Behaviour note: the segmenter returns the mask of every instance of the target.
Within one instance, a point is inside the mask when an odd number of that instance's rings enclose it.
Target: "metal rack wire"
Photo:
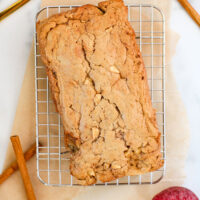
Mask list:
[[[64,132],[61,121],[60,116],[56,111],[55,107],[51,98],[51,92],[49,88],[48,78],[46,74],[45,67],[40,58],[37,40],[37,34],[35,30],[35,83],[36,113],[36,131],[37,153],[37,175],[41,182],[47,185],[61,186],[62,185],[79,185],[76,179],[70,175],[69,168],[69,153],[62,153],[67,151],[64,144]],[[157,112],[157,118],[159,129],[161,133],[161,149],[163,160],[166,161],[165,129],[165,21],[161,10],[154,6],[150,5],[136,5],[128,4],[128,19],[135,30],[137,43],[140,48],[146,68],[151,95],[152,103]],[[124,177],[108,183],[102,183],[98,182],[97,185],[145,184],[151,184],[156,183],[161,180],[165,172],[165,163],[162,169],[142,175]],[[81,5],[74,5],[72,6],[51,6],[41,9],[37,14],[36,21],[46,18],[53,14],[63,12]],[[39,147],[39,140],[43,143],[43,147]]]

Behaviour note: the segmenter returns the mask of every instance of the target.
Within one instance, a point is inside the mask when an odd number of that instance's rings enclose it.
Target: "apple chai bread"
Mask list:
[[[133,29],[127,19],[127,8],[121,0],[110,0],[98,4],[98,6],[86,5],[73,9],[63,13],[54,15],[49,18],[37,23],[37,33],[41,57],[46,67],[49,79],[53,97],[57,109],[61,116],[65,132],[66,145],[72,149],[70,164],[71,174],[77,178],[84,185],[90,185],[96,183],[97,181],[108,182],[124,176],[141,174],[153,171],[159,169],[163,164],[160,151],[161,146],[160,141],[160,133],[156,121],[156,116],[155,111],[152,107],[145,68],[139,49],[136,43],[135,34]]]

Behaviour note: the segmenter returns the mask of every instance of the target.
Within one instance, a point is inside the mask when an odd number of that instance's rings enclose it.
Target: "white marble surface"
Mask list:
[[[193,190],[200,197],[200,155],[199,157],[200,147],[199,143],[200,139],[200,88],[200,80],[199,76],[200,72],[200,29],[189,17],[176,0],[174,0],[173,5],[171,23],[171,28],[181,36],[177,46],[176,53],[172,61],[173,69],[178,87],[187,111],[190,124],[191,135],[191,139],[189,153],[186,163],[186,168],[187,178],[184,185]],[[33,37],[34,17],[39,6],[40,0],[32,0],[20,9],[4,20],[0,24],[0,70],[4,73],[0,73],[0,89],[1,93],[0,104],[0,172],[1,172],[7,146],[15,114],[17,103],[28,57]],[[0,10],[1,10],[16,0],[0,0]],[[200,12],[200,0],[190,0],[193,6]]]
[[[200,147],[199,143],[200,139],[200,116],[199,118],[200,110],[200,80],[199,76],[200,72],[200,28],[190,19],[186,13],[181,7],[177,1],[174,1],[173,5],[171,23],[171,28],[180,35],[180,39],[176,48],[176,53],[172,61],[173,71],[176,78],[177,85],[181,95],[183,101],[185,105],[189,120],[190,126],[190,145],[188,157],[186,163],[186,169],[185,167],[187,177],[184,185],[196,192],[200,198],[200,157],[199,155],[200,151]],[[200,0],[191,0],[191,2],[200,14]]]
[[[2,168],[2,164],[4,160],[8,142],[11,131],[20,92],[21,87],[30,50],[33,38],[34,20],[36,12],[39,8],[40,0],[32,0],[21,8],[5,19],[0,22],[0,69],[2,73],[0,73],[0,89],[1,93],[0,104],[0,131],[1,129],[0,138],[0,173]],[[1,11],[16,0],[0,0],[0,9]]]

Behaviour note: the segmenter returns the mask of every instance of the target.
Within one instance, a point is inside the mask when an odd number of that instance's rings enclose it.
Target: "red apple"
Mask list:
[[[183,187],[171,187],[169,188],[164,190],[155,196],[154,197],[152,200],[199,200],[197,196],[191,191],[190,190]]]

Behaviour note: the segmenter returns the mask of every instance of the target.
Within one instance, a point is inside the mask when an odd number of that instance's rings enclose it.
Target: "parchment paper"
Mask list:
[[[170,186],[182,184],[185,178],[184,169],[184,164],[187,152],[189,141],[189,133],[188,122],[185,110],[176,87],[174,79],[171,71],[170,62],[171,55],[175,52],[175,45],[178,39],[178,36],[170,31],[168,24],[170,16],[170,1],[148,0],[136,0],[132,1],[125,1],[128,3],[140,4],[139,3],[156,5],[158,7],[163,11],[166,21],[166,104],[166,126],[167,162],[166,173],[162,181],[154,185],[143,185],[121,186],[115,186],[81,187],[53,187],[43,185],[38,179],[36,173],[36,157],[34,156],[27,164],[36,196],[38,200],[53,200],[57,199],[66,200],[70,199],[79,200],[94,200],[108,200],[106,199],[113,200],[129,200],[133,199],[140,200],[150,200],[157,193]],[[20,136],[22,146],[24,151],[29,148],[31,144],[35,142],[35,97],[34,74],[34,56],[32,48],[30,55],[22,87],[13,127],[11,134],[16,134]],[[19,171],[14,174],[0,186],[0,199],[5,200],[19,200],[26,199],[26,194]],[[46,5],[84,4],[89,3],[95,3],[99,1],[85,0],[55,0],[42,0],[42,7]],[[15,158],[12,148],[10,143],[8,150],[4,168],[6,168]]]

